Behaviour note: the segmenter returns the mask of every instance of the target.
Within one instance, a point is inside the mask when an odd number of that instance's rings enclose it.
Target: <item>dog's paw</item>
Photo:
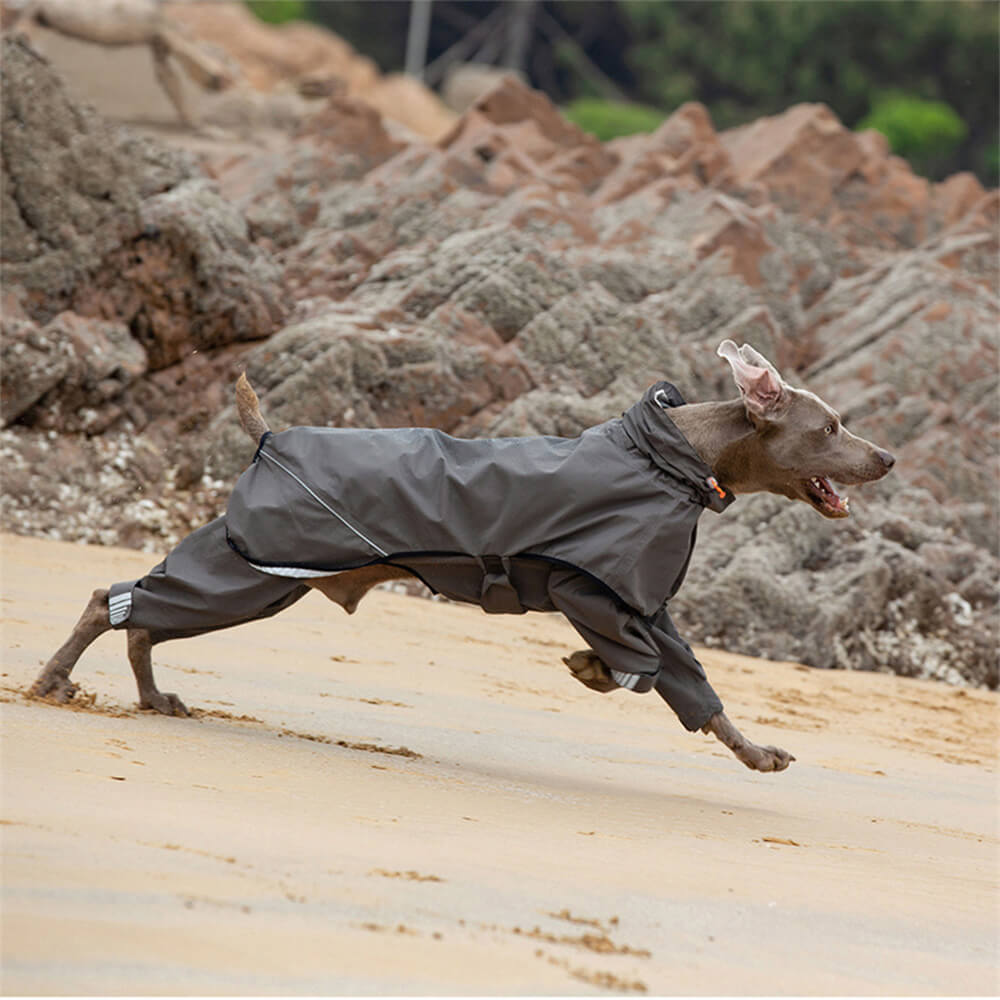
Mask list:
[[[61,704],[67,703],[75,696],[79,686],[70,681],[68,677],[58,674],[43,673],[33,684],[28,693],[30,697],[48,699]]]
[[[143,709],[150,709],[162,714],[170,716],[188,717],[190,713],[184,704],[176,694],[156,691],[142,698],[139,707]]]
[[[785,770],[796,758],[785,750],[771,746],[758,746],[748,742],[743,746],[733,751],[736,755],[748,768],[763,772],[773,772]]]
[[[568,657],[564,657],[563,661],[575,678],[590,689],[603,693],[607,693],[614,690],[618,687],[600,658],[591,650],[576,651]]]

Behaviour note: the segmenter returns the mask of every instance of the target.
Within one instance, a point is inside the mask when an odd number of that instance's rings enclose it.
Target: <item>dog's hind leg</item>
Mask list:
[[[78,688],[70,679],[70,675],[81,655],[93,641],[111,628],[108,609],[108,589],[99,589],[94,591],[80,618],[68,638],[50,659],[30,689],[29,694],[34,697],[47,697],[61,703],[70,702]]]
[[[152,641],[149,631],[142,629],[129,629],[127,633],[127,644],[129,661],[137,682],[139,697],[139,707],[143,709],[152,709],[164,715],[181,716],[189,716],[189,711],[176,694],[160,692],[155,684],[151,659]]]

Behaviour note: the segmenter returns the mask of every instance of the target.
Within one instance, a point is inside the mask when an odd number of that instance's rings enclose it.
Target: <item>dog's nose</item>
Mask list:
[[[877,455],[879,459],[883,464],[888,472],[895,464],[895,456],[888,452],[883,450],[878,450]]]

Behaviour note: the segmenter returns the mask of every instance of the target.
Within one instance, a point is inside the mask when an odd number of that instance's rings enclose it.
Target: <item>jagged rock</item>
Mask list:
[[[194,179],[144,201],[141,207],[143,234],[110,255],[96,278],[95,287],[76,297],[82,312],[121,316],[147,350],[151,370],[167,366],[194,350],[205,350],[237,341],[263,338],[279,327],[287,311],[287,297],[280,285],[280,272],[268,255],[250,241],[245,219],[206,179]]]
[[[904,481],[927,490],[943,505],[956,500],[996,506],[996,465],[1000,452],[997,429],[1000,424],[1000,382],[996,334],[997,304],[976,285],[939,263],[932,252],[914,251],[885,268],[834,287],[813,310],[814,337],[823,357],[806,372],[810,384],[844,412],[861,433],[879,437],[896,451]],[[998,536],[988,541],[989,525],[977,538],[997,551]]]
[[[722,142],[729,155],[735,184],[748,186],[763,182],[780,206],[813,217],[823,217],[832,209],[836,190],[859,169],[865,157],[861,145],[826,106],[817,104],[800,104],[779,115],[760,119],[748,125],[728,130],[722,134]]]
[[[706,108],[697,102],[687,102],[671,115],[652,134],[626,137],[608,142],[607,147],[618,155],[619,163],[604,179],[594,194],[595,203],[600,204],[618,201],[652,183],[657,183],[668,177],[690,176],[700,185],[711,184],[719,188],[731,181],[732,172],[729,156],[715,131]]]
[[[947,226],[967,211],[985,193],[974,177],[966,173],[935,185],[914,174],[904,159],[890,155],[887,140],[877,132],[854,133],[844,127],[828,107],[817,104],[801,104],[776,115],[721,133],[721,139],[732,165],[731,181],[737,190],[763,186],[775,202],[785,210],[821,220],[856,244],[889,247],[912,247]]]
[[[996,687],[998,682],[992,620],[996,605],[965,565],[946,566],[939,550],[908,546],[874,530],[878,520],[865,506],[855,513],[852,524],[833,527],[799,505],[790,506],[775,498],[765,496],[741,499],[730,517],[708,520],[701,533],[699,557],[671,608],[707,643],[729,649],[736,645],[756,655],[795,660],[819,667],[876,670]],[[921,526],[916,529],[946,539],[948,534]],[[981,607],[978,611],[962,592],[964,588]],[[951,551],[950,540],[939,543]],[[968,544],[957,547],[965,556]]]
[[[557,254],[551,254],[538,239],[530,234],[492,225],[453,234],[442,240],[427,257],[424,274],[394,305],[415,318],[422,318],[443,302],[450,301],[482,319],[504,341],[510,341],[538,313],[578,285],[578,279]],[[364,298],[365,290],[359,287],[359,298]]]
[[[34,320],[44,323],[71,305],[77,288],[88,282],[102,260],[142,232],[141,200],[175,185],[195,174],[189,159],[131,136],[100,118],[88,108],[74,103],[47,62],[19,38],[3,39],[0,79],[4,95],[2,111],[2,171],[0,175],[4,228],[0,274],[4,285],[24,288],[23,306]]]
[[[322,109],[308,118],[297,132],[297,138],[314,137],[318,147],[343,158],[345,155],[358,160],[357,177],[402,149],[403,144],[392,139],[384,127],[379,113],[362,101],[345,96],[331,98]],[[350,180],[350,175],[341,168],[338,176]]]
[[[517,359],[474,337],[467,343],[450,341],[431,330],[387,323],[369,314],[354,314],[332,303],[310,318],[290,326],[244,357],[247,373],[262,400],[262,409],[275,428],[304,423],[321,426],[434,426],[451,431],[464,418],[525,387]],[[218,477],[231,476],[246,465],[248,442],[229,412],[223,413],[212,428],[211,472]]]
[[[113,430],[91,437],[84,435],[62,435],[15,425],[0,432],[0,460],[4,468],[4,489],[0,495],[0,517],[7,531],[69,541],[125,545],[160,554],[176,540],[224,510],[229,485],[199,478],[180,490],[177,485],[178,464],[171,460],[167,450],[130,431]]]
[[[145,350],[130,334],[125,323],[82,317],[70,311],[57,315],[42,331],[50,343],[58,344],[70,361],[59,380],[39,400],[28,421],[42,427],[66,431],[85,431],[90,434],[98,433],[117,420],[123,412],[117,402],[125,389],[148,370],[148,358]]]
[[[454,125],[455,115],[434,92],[413,76],[401,73],[382,75],[367,89],[359,91],[359,96],[391,122],[398,122],[412,137],[423,137],[433,142],[445,134]]]
[[[36,325],[33,332],[22,326],[13,331],[8,353],[16,388],[5,389],[5,422],[17,418],[49,428],[96,433],[127,414],[119,397],[136,377],[177,362],[194,351],[215,349],[236,341],[264,338],[279,326],[288,307],[279,272],[267,253],[250,241],[245,220],[194,167],[193,162],[123,128],[112,127],[87,108],[75,104],[47,63],[21,40],[3,40],[3,198],[5,237],[1,253],[4,286],[17,288],[18,311]]]
[[[618,157],[594,138],[563,118],[553,104],[542,94],[527,87],[511,75],[504,75],[494,87],[476,101],[439,142],[440,148],[452,151],[471,151],[490,166],[490,171],[501,176],[491,178],[491,186],[498,191],[508,190],[517,180],[527,177],[544,177],[546,182],[555,187],[589,192],[596,188],[601,179],[617,165]]]
[[[73,354],[53,330],[42,328],[28,318],[0,317],[0,402],[4,427],[16,420],[48,391],[61,382],[73,366]]]

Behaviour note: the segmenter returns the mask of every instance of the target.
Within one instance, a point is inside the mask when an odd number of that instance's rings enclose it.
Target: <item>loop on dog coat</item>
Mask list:
[[[509,577],[510,569],[509,560],[495,555],[484,555],[479,560],[484,572],[479,603],[486,612],[494,614],[522,614],[527,610],[522,604],[519,596]]]

